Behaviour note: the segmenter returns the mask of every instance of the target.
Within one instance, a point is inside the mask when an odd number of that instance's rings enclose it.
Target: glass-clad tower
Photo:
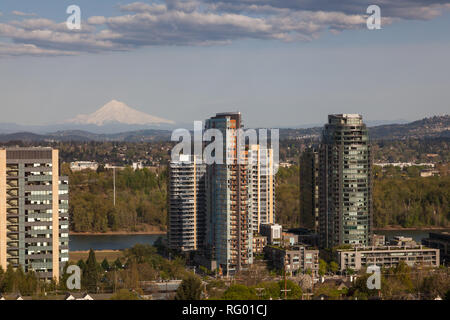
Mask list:
[[[369,245],[370,237],[372,230],[372,168],[371,151],[369,141],[368,130],[362,120],[362,116],[357,114],[337,114],[328,116],[328,124],[325,125],[319,150],[319,233],[321,246],[329,248],[339,245],[349,244],[354,245]]]
[[[243,128],[241,112],[231,112],[229,113],[219,113],[205,122],[205,129],[218,129],[223,135],[223,163],[216,163],[207,165],[206,175],[207,205],[207,244],[210,259],[217,261],[217,265],[227,274],[231,274],[249,266],[253,263],[252,250],[252,215],[249,209],[249,196],[248,167],[247,163],[248,151],[245,150],[245,146],[240,146],[238,142],[239,129]],[[238,163],[238,158],[243,159]],[[229,159],[227,162],[225,157]]]

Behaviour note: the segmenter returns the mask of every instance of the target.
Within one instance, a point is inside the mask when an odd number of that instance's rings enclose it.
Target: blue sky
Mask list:
[[[42,124],[62,121],[81,113],[91,113],[112,99],[120,100],[132,107],[151,114],[183,123],[203,119],[217,112],[237,110],[243,112],[246,125],[264,127],[295,126],[326,122],[328,113],[362,113],[366,120],[416,119],[437,114],[448,114],[450,97],[450,10],[449,1],[397,0],[394,6],[387,1],[278,0],[215,1],[203,0],[143,2],[119,1],[18,1],[2,0],[0,7],[0,101],[2,107],[2,122],[14,122],[24,124]],[[64,30],[67,5],[80,5],[82,17],[82,32]],[[380,4],[382,18],[382,30],[367,30],[365,9],[370,4]]]

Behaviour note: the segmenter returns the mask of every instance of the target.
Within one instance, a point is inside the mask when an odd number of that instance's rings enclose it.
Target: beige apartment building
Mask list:
[[[54,278],[58,280],[62,269],[68,260],[69,243],[68,178],[59,176],[59,157],[58,150],[47,148],[9,148],[0,150],[0,266],[5,270],[9,264],[15,268],[22,267],[25,273],[32,270],[42,279],[48,280]]]
[[[398,265],[400,261],[404,261],[408,266],[424,266],[439,267],[439,250],[425,247],[421,245],[412,245],[410,246],[383,246],[357,247],[350,249],[338,249],[336,253],[336,258],[339,265],[340,271],[351,269],[356,271],[364,267],[371,265],[388,268]]]

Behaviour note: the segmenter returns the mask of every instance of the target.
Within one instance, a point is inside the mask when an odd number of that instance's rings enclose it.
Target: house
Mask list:
[[[70,292],[66,293],[64,300],[95,300],[87,293],[82,293],[84,294],[76,293],[68,293]]]

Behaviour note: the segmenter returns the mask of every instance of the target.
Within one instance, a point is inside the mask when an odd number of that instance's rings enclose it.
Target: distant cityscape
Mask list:
[[[127,166],[76,160],[61,166],[59,150],[49,147],[7,147],[0,150],[0,271],[0,299],[12,299],[11,292],[18,299],[27,299],[26,292],[21,293],[18,287],[7,287],[4,280],[18,270],[31,277],[36,277],[34,292],[54,292],[54,299],[163,299],[182,298],[184,281],[201,281],[195,296],[184,296],[185,299],[213,299],[220,293],[224,298],[232,297],[233,281],[247,277],[248,282],[259,271],[262,277],[254,280],[280,285],[277,295],[266,293],[266,298],[324,299],[383,298],[384,291],[361,288],[361,279],[366,280],[368,267],[378,267],[391,277],[400,272],[420,270],[430,279],[448,275],[450,232],[431,231],[419,244],[412,238],[399,235],[389,239],[374,230],[374,178],[384,170],[406,170],[412,167],[422,168],[417,176],[421,178],[439,178],[444,171],[436,169],[435,163],[387,162],[374,163],[374,153],[368,130],[360,114],[331,114],[323,128],[319,143],[311,143],[300,154],[297,166],[288,160],[277,164],[273,147],[258,142],[239,145],[238,131],[243,128],[243,115],[239,112],[218,113],[205,121],[205,129],[218,129],[224,137],[223,152],[230,162],[209,164],[195,154],[184,154],[167,162],[167,178],[159,166],[145,166],[141,160]],[[133,184],[131,172],[147,174],[150,179],[167,179],[167,235],[151,246],[144,244],[125,250],[126,254],[96,252],[105,256],[101,265],[97,263],[94,250],[80,256],[78,262],[71,260],[69,228],[80,219],[91,214],[88,210],[75,213],[69,203],[69,192],[72,182],[67,174],[95,173],[99,175],[112,173],[114,205],[108,209],[116,212],[116,199],[121,197],[120,171],[129,175],[125,184]],[[279,196],[278,179],[293,169],[298,171],[298,209],[289,209],[299,222],[296,228],[282,223],[286,213],[277,211],[284,199]],[[82,269],[83,286],[74,291],[67,287],[67,267],[75,264]],[[148,258],[159,262],[161,271],[148,277],[142,269]],[[445,294],[432,291],[425,299],[443,299]],[[137,272],[143,278],[130,280],[129,272]],[[178,271],[173,271],[181,260],[184,264]],[[135,186],[136,192],[142,192],[146,187]],[[147,210],[143,207],[137,211],[145,216]],[[402,298],[419,298],[402,293]],[[247,285],[250,297],[254,289]],[[294,296],[290,290],[302,293]],[[285,171],[276,173],[278,167]],[[117,273],[123,280],[117,281]]]

